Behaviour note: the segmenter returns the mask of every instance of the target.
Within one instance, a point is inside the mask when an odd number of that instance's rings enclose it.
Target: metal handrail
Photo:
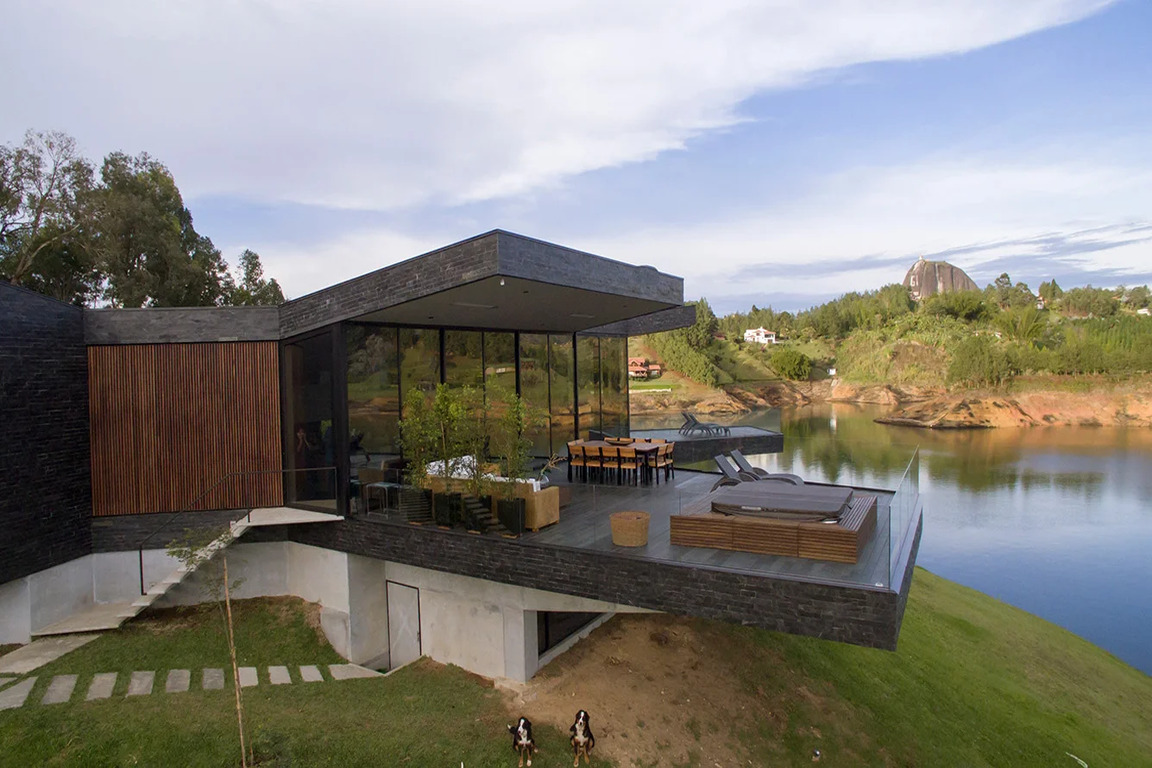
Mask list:
[[[228,473],[201,493],[182,509],[170,511],[168,518],[140,542],[138,549],[138,555],[141,595],[147,594],[144,577],[143,552],[149,542],[162,533],[181,515],[189,512],[202,511],[194,508],[211,494],[216,491],[225,483],[235,478],[253,475],[283,474],[301,472],[324,472],[337,470],[335,466],[325,467],[313,467],[284,470],[248,470]],[[251,520],[251,505],[246,505],[240,509],[246,508],[249,521]]]

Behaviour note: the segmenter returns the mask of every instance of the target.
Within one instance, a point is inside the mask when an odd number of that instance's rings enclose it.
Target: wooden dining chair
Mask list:
[[[637,484],[640,470],[640,459],[635,448],[625,447],[619,448],[618,465],[619,476],[618,479],[618,485],[626,476],[630,478],[630,484]]]
[[[619,470],[619,458],[620,448],[613,446],[606,446],[600,449],[600,461],[599,465],[600,471],[600,482],[609,482]]]
[[[656,483],[659,484],[659,476],[662,469],[667,482],[670,476],[674,478],[674,462],[673,457],[674,443],[664,443],[659,448],[656,456],[654,469],[656,477]]]
[[[582,475],[586,475],[587,465],[585,447],[574,441],[567,444],[568,452],[568,479],[570,483],[573,478],[573,470],[576,469],[578,477]],[[586,479],[585,476],[579,479]]]

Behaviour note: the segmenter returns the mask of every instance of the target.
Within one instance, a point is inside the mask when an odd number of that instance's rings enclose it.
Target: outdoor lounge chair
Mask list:
[[[743,482],[754,482],[759,480],[760,478],[754,474],[742,471],[733,466],[729,461],[727,457],[722,454],[714,457],[714,461],[720,470],[722,475],[712,487],[710,492],[722,486],[733,485],[737,485]]]
[[[699,430],[708,435],[730,434],[730,428],[713,422],[701,422],[693,415],[685,411],[681,412],[685,420],[679,429],[680,434],[688,435],[695,431]]]
[[[790,483],[794,485],[804,485],[804,480],[795,474],[785,473],[771,473],[761,468],[753,467],[739,449],[730,451],[729,455],[735,463],[739,470],[746,473],[753,474],[760,480],[770,480]]]

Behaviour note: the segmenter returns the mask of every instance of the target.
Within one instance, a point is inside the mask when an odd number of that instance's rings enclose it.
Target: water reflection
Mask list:
[[[753,464],[774,471],[793,472],[809,479],[893,489],[916,445],[921,449],[921,489],[926,521],[917,563],[944,576],[1024,608],[1090,639],[1146,672],[1152,673],[1152,559],[1147,554],[1152,542],[1152,430],[1111,428],[1051,428],[937,431],[879,425],[872,420],[885,410],[838,404],[750,414],[728,422],[780,430],[786,437],[782,454],[749,457]],[[680,417],[632,416],[633,429],[679,426]]]

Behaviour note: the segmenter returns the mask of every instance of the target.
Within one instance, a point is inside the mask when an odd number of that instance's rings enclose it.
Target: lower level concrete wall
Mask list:
[[[539,667],[536,630],[537,611],[569,611],[611,614],[619,611],[640,612],[644,609],[464,576],[330,550],[286,540],[234,543],[226,552],[230,581],[240,583],[231,593],[236,599],[295,595],[321,605],[321,626],[336,651],[351,661],[386,669],[389,665],[388,581],[419,590],[421,653],[437,661],[458,666],[486,677],[527,681]],[[95,603],[130,601],[140,595],[140,554],[134,551],[96,553],[0,586],[0,643],[26,643],[32,632]],[[195,604],[213,599],[210,571],[218,566],[215,560],[171,590],[155,607]],[[161,549],[143,552],[145,587],[170,575],[180,563]]]

